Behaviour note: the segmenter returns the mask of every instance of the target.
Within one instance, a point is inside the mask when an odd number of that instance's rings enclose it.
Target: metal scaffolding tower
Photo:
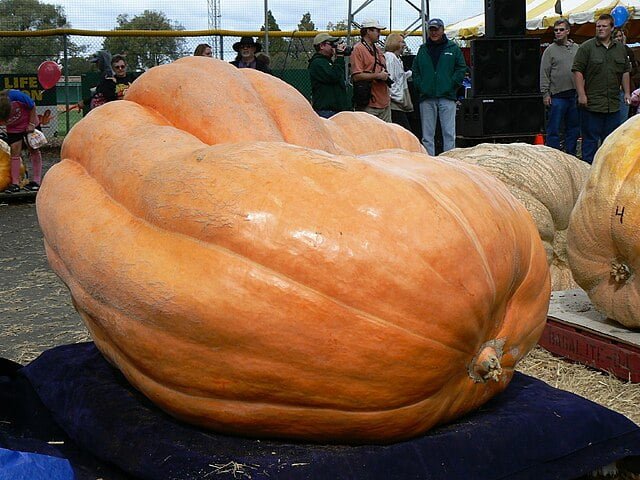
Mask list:
[[[421,27],[422,32],[423,42],[426,41],[426,32],[427,34],[426,24],[429,18],[429,4],[428,0],[420,0],[420,7],[416,6],[411,0],[403,0],[417,11],[418,18],[403,30],[406,33],[412,33]],[[361,26],[353,20],[356,15],[375,0],[365,0],[362,5],[354,10],[353,5],[353,1],[349,0],[348,5],[348,41],[350,45],[354,42],[351,39],[351,33],[354,26],[357,30]],[[388,29],[392,31],[393,0],[389,0],[389,18]]]
[[[220,29],[221,11],[220,4],[220,0],[207,0],[208,12],[208,28],[214,30]],[[222,59],[223,55],[221,38],[218,36],[212,36],[210,40],[214,57]]]

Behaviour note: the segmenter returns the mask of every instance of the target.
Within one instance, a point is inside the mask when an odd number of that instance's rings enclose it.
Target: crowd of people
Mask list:
[[[350,77],[353,87],[353,97],[348,99],[345,78],[345,47],[339,38],[323,33],[316,35],[313,44],[316,52],[308,64],[312,90],[312,105],[318,114],[327,118],[341,111],[350,110],[364,111],[386,122],[394,122],[410,130],[408,115],[414,108],[409,83],[410,78],[417,94],[422,130],[422,142],[429,154],[435,155],[436,123],[439,119],[445,151],[455,147],[455,125],[457,93],[468,70],[461,50],[457,44],[445,36],[443,20],[433,18],[428,21],[428,38],[418,51],[411,69],[405,70],[401,58],[406,48],[404,36],[396,33],[389,34],[384,44],[384,48],[380,48],[380,36],[385,27],[375,20],[365,20],[360,27],[360,41],[355,44],[350,54]]]
[[[339,38],[325,32],[317,34],[313,39],[314,55],[309,59],[308,70],[311,84],[313,108],[320,117],[329,118],[339,112],[353,110],[366,112],[386,122],[396,123],[411,130],[407,114],[414,110],[409,84],[410,79],[418,94],[422,131],[422,141],[428,153],[435,155],[436,123],[439,119],[444,141],[444,149],[448,150],[455,147],[455,125],[457,93],[468,71],[462,52],[456,43],[446,37],[442,20],[435,18],[427,23],[429,33],[426,43],[420,47],[411,69],[405,70],[401,58],[406,49],[404,35],[391,33],[381,47],[381,32],[387,28],[374,19],[362,21],[359,41],[351,49]],[[239,68],[252,68],[270,73],[267,56],[260,57],[262,46],[251,37],[243,37],[232,46],[238,55],[231,63]],[[195,56],[211,56],[211,47],[207,44],[199,44],[194,51]],[[348,83],[353,84],[353,95],[348,95]]]
[[[462,52],[456,43],[446,37],[442,20],[435,18],[428,21],[429,34],[425,44],[420,47],[411,69],[405,70],[401,57],[406,49],[404,35],[391,33],[381,47],[381,32],[387,28],[374,19],[363,21],[360,27],[360,40],[351,49],[339,38],[324,32],[317,34],[313,39],[314,55],[309,59],[308,70],[311,84],[313,108],[320,117],[329,118],[339,112],[353,110],[366,112],[386,122],[396,123],[411,130],[407,113],[415,111],[409,85],[410,78],[418,94],[422,131],[422,142],[429,154],[435,155],[436,123],[439,119],[444,141],[444,149],[448,150],[455,147],[455,125],[457,93],[468,71]],[[232,46],[238,55],[231,63],[239,68],[251,68],[270,73],[267,56],[261,56],[261,45],[251,37],[243,37]],[[211,56],[211,45],[199,44],[194,51],[195,56]],[[353,95],[348,94],[348,81],[353,85]],[[346,60],[349,56],[349,66]]]
[[[638,71],[638,64],[632,51],[626,44],[626,35],[623,29],[614,29],[614,18],[608,14],[601,14],[596,21],[594,37],[579,45],[570,39],[571,25],[567,19],[557,20],[554,25],[554,42],[545,49],[541,62],[540,85],[544,103],[550,108],[546,129],[546,144],[557,149],[563,148],[568,154],[576,155],[578,138],[582,138],[581,160],[592,163],[598,147],[610,133],[635,113],[640,99],[640,89],[633,91],[633,79]],[[564,132],[564,145],[561,144],[561,132]]]
[[[418,99],[423,144],[430,156],[435,154],[435,135],[438,120],[442,132],[443,152],[455,148],[457,98],[468,71],[461,49],[444,34],[444,22],[433,17],[427,22],[428,34],[426,41],[419,49],[410,69],[405,72],[400,57],[405,48],[404,37],[393,33],[386,38],[384,55],[377,45],[384,27],[373,20],[363,22],[360,32],[360,42],[356,43],[350,57],[353,97],[351,105],[346,97],[343,53],[336,37],[320,34],[314,40],[315,54],[309,66],[313,95],[313,108],[324,118],[341,111],[353,109],[367,112],[387,122],[393,122],[409,128],[407,113],[413,111],[408,80],[410,79]],[[635,113],[640,102],[640,89],[633,90],[638,64],[631,49],[626,44],[626,32],[614,26],[614,19],[609,13],[598,16],[595,36],[579,46],[570,39],[571,24],[565,19],[556,20],[554,27],[554,42],[545,49],[541,62],[540,88],[548,113],[546,144],[576,156],[578,139],[582,137],[582,159],[591,164],[597,148],[611,132]]]
[[[441,129],[444,152],[455,147],[456,127],[456,104],[458,93],[469,71],[460,47],[446,36],[442,20],[434,17],[427,22],[428,35],[425,43],[420,46],[410,69],[405,69],[401,58],[406,48],[404,35],[391,33],[381,47],[381,32],[387,28],[375,20],[366,20],[361,24],[359,41],[351,49],[339,38],[326,33],[318,33],[313,40],[314,55],[310,58],[308,69],[311,83],[313,108],[320,117],[329,118],[341,111],[353,110],[366,112],[386,122],[393,122],[411,130],[407,114],[414,111],[409,80],[415,90],[420,116],[423,146],[430,155],[435,155],[435,136],[438,121]],[[613,16],[603,13],[597,20],[595,37],[579,45],[570,39],[571,25],[567,19],[558,19],[553,26],[554,42],[543,51],[540,68],[540,89],[549,114],[546,129],[546,144],[576,156],[578,139],[582,137],[582,160],[591,164],[597,148],[611,132],[637,111],[640,104],[640,88],[633,90],[638,64],[631,49],[626,44],[626,32],[622,29],[615,29]],[[33,173],[31,181],[22,188],[33,191],[39,190],[42,171],[41,153],[29,144],[27,136],[39,128],[35,105],[32,99],[18,90],[0,91],[0,124],[5,125],[11,152],[11,183],[4,193],[18,193],[22,149],[28,149]],[[127,72],[126,57],[99,50],[90,60],[100,71],[99,80],[90,97],[78,103],[81,109],[86,102],[92,108],[122,98],[134,79]],[[239,68],[251,68],[270,74],[269,57],[261,52],[263,45],[247,35],[231,46],[238,56],[230,63]],[[213,57],[212,46],[203,43],[196,46],[193,56]],[[348,95],[347,83],[353,84],[353,95]]]

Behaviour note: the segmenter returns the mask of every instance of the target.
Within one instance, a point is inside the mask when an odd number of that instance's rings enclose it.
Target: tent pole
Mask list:
[[[269,53],[269,35],[268,37],[269,32],[268,15],[268,0],[264,0],[264,11],[265,39],[265,53],[268,57]]]
[[[422,26],[422,35],[423,43],[426,43],[427,37],[427,30],[426,26],[429,15],[429,4],[428,0],[421,0],[421,13],[420,11]]]

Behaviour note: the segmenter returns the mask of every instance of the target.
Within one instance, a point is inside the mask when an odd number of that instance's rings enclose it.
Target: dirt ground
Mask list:
[[[41,233],[37,221],[34,203],[23,203],[22,204],[0,205],[0,227],[3,233],[0,237],[0,298],[0,356],[24,364],[33,359],[43,351],[56,345],[89,340],[89,337],[71,303],[67,289],[48,266],[44,252]]]
[[[35,203],[31,201],[0,203],[0,308],[0,356],[24,364],[28,363],[45,350],[60,345],[91,340],[88,333],[72,305],[67,288],[49,268],[44,252],[41,232],[38,225]],[[625,415],[640,424],[640,385],[623,382],[610,375],[556,358],[540,348],[535,348],[520,365],[519,370],[536,377],[555,387],[564,389],[593,400]],[[57,151],[45,153],[45,172],[57,159]],[[637,475],[628,476],[623,478],[640,479]]]
[[[0,279],[0,356],[24,364],[34,359],[43,351],[57,345],[90,340],[89,336],[71,303],[67,288],[49,268],[44,251],[42,236],[37,220],[36,210],[34,201],[7,202],[0,201]],[[44,159],[44,172],[59,158],[57,152],[45,152]]]

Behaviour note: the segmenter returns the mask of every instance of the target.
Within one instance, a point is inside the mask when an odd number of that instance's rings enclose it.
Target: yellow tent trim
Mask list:
[[[555,5],[555,0],[549,0],[547,1],[542,3],[538,6],[534,8],[527,12],[527,17],[530,18],[534,18],[538,16],[551,8]]]
[[[586,12],[597,5],[602,3],[602,0],[588,0],[588,1],[567,12],[562,12],[568,15],[576,13]],[[608,6],[600,9],[604,13],[609,13],[613,7],[615,7],[619,2],[616,0],[610,2]]]

